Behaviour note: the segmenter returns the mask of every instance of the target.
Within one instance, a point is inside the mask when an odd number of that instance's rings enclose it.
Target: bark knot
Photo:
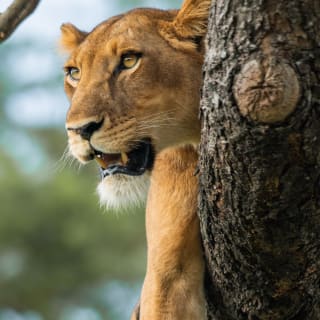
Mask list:
[[[233,87],[233,93],[239,108],[240,112],[243,116],[250,117],[252,120],[264,123],[273,123],[285,120],[295,109],[300,97],[300,84],[294,69],[284,61],[273,58],[265,58],[260,60],[256,59],[250,61],[245,64],[240,72],[236,77]]]

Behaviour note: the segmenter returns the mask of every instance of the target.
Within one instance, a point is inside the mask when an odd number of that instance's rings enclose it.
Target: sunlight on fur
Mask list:
[[[106,207],[106,209],[110,209],[119,211],[132,209],[132,207],[138,207],[142,205],[146,202],[146,199],[150,182],[150,178],[148,172],[140,176],[135,177],[119,174],[105,178],[101,181],[97,188],[97,190],[100,200],[100,205]]]

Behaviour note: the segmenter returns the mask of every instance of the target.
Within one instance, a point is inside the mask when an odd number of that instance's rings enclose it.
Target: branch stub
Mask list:
[[[273,123],[283,121],[296,109],[300,96],[300,84],[296,74],[293,68],[283,61],[276,60],[275,58],[267,58],[259,60],[255,59],[250,61],[245,64],[239,74],[236,76],[233,88],[233,92],[241,114],[252,119],[252,120],[264,123]]]

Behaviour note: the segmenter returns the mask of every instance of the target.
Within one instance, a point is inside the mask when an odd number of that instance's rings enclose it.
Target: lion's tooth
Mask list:
[[[121,158],[124,165],[126,165],[129,159],[128,158],[127,154],[125,152],[121,152]]]
[[[101,167],[104,169],[106,169],[107,166],[105,162],[102,158],[100,154],[100,157],[97,155],[95,159],[98,163],[100,166]]]

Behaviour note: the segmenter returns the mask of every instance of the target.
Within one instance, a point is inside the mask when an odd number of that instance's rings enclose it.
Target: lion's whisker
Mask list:
[[[53,172],[58,173],[62,171],[62,170],[66,168],[66,166],[70,164],[70,162],[74,161],[72,156],[70,153],[69,148],[67,145],[63,152],[59,160],[58,160],[54,163],[53,168],[52,167]]]

